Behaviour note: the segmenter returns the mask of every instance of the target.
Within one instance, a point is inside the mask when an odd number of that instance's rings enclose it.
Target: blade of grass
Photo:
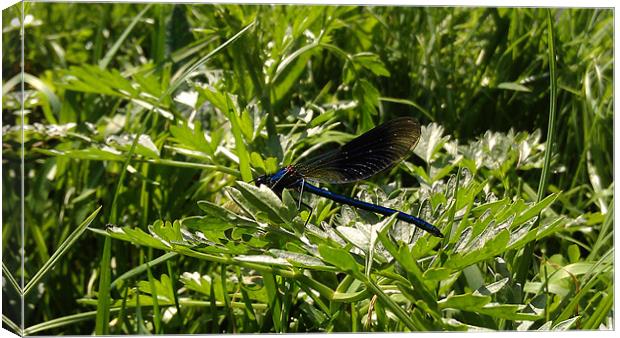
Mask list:
[[[11,320],[4,314],[2,314],[2,322],[13,331],[13,332],[23,336],[27,335],[28,334],[24,332],[26,331],[22,331],[20,327]]]
[[[547,9],[548,52],[548,58],[550,74],[549,103],[549,116],[547,132],[547,137],[543,165],[537,193],[536,201],[540,202],[544,197],[549,176],[550,167],[553,147],[555,140],[555,129],[557,94],[556,54],[555,51],[554,34],[551,10]],[[534,242],[530,242],[524,247],[523,252],[518,263],[517,269],[516,280],[524,286],[527,276],[531,260],[533,256]],[[540,221],[540,213],[538,218]]]
[[[227,328],[229,333],[234,333],[234,315],[232,311],[230,296],[227,290],[227,281],[226,266],[224,263],[220,266],[221,270],[220,275],[221,279],[223,296],[226,310],[227,308],[226,315],[228,323],[228,327]]]
[[[237,155],[239,159],[239,170],[241,174],[242,179],[247,182],[252,181],[252,172],[250,166],[250,157],[246,148],[243,136],[240,125],[239,116],[237,112],[230,101],[230,98],[227,94],[226,98],[226,102],[228,107],[227,113],[235,141],[235,147],[237,151]]]
[[[105,69],[119,49],[121,45],[126,38],[145,13],[151,8],[152,4],[148,4],[143,10],[136,15],[114,44],[108,51],[104,57],[100,60],[99,65],[100,69]]]
[[[109,334],[110,299],[109,297],[111,274],[110,264],[111,258],[111,237],[106,237],[104,243],[103,254],[100,263],[100,276],[98,294],[97,317],[96,315],[95,332],[96,335],[105,335]]]
[[[47,275],[56,264],[69,250],[98,214],[102,207],[100,206],[83,221],[59,247],[49,259],[35,274],[25,287],[23,293],[24,297],[28,295],[32,290],[40,281],[43,277]]]
[[[417,316],[412,316],[407,313],[386,294],[382,291],[380,287],[373,282],[372,280],[368,279],[360,273],[355,273],[357,274],[356,278],[361,280],[367,287],[373,293],[378,296],[379,300],[381,300],[384,306],[392,311],[410,330],[415,331],[428,331],[429,329],[426,325],[417,318]]]
[[[100,335],[105,335],[109,334],[109,311],[110,301],[109,297],[111,277],[110,261],[111,259],[111,237],[105,237],[104,246],[100,266],[101,273],[100,277],[98,293],[98,302],[96,323],[95,330],[95,334]],[[124,162],[119,179],[117,183],[110,210],[109,220],[108,223],[115,224],[117,219],[117,213],[116,206],[127,169],[138,144],[139,136],[144,133],[147,126],[147,120],[153,115],[153,110],[149,110],[140,132],[134,139]]]
[[[2,264],[2,276],[7,279],[9,283],[17,292],[21,294],[22,292],[21,288],[12,274],[8,269],[8,268],[3,261]]]
[[[551,10],[547,9],[548,42],[548,58],[550,74],[549,111],[549,118],[548,122],[546,146],[543,166],[538,188],[537,197],[537,202],[540,202],[544,197],[549,176],[552,153],[553,153],[553,146],[555,142],[555,127],[557,104],[557,85],[556,62],[556,58],[554,38],[554,33]]]
[[[555,319],[556,323],[566,320],[577,313],[580,305],[580,301],[586,296],[588,296],[596,292],[596,283],[603,283],[608,279],[601,274],[597,275],[594,275],[589,278],[586,278],[587,282],[579,289],[571,299],[570,302],[565,305],[559,315]]]
[[[165,254],[150,261],[140,265],[126,272],[122,275],[117,278],[111,283],[111,287],[114,288],[118,287],[122,281],[136,276],[142,273],[147,270],[147,265],[154,266],[166,261],[169,259],[178,255],[178,253],[174,252],[169,252]]]
[[[49,330],[55,328],[68,326],[76,324],[85,321],[90,320],[96,317],[97,311],[89,311],[81,313],[57,318],[47,321],[33,325],[29,327],[24,330],[24,336],[29,336],[39,332]],[[120,311],[120,308],[114,308],[110,311],[115,313]]]
[[[129,330],[131,327],[128,316],[126,316],[127,302],[129,287],[129,285],[125,285],[122,302],[120,308],[120,310],[119,314],[116,319],[117,321],[115,327],[118,327],[118,331],[120,332],[122,328],[122,325],[125,324],[125,327]],[[117,332],[112,331],[111,334],[116,334]]]
[[[41,226],[32,224],[31,230],[31,235],[33,239],[36,244],[36,251],[41,261],[41,264],[44,264],[49,258],[48,254],[49,250],[46,243]]]
[[[148,262],[145,262],[149,283],[151,290],[151,296],[153,303],[153,321],[155,334],[162,334],[161,318],[161,314],[159,305],[158,300],[158,295],[154,277],[151,272],[150,266]]]
[[[235,272],[238,279],[240,281],[238,285],[237,292],[241,293],[241,297],[243,301],[244,306],[243,311],[244,313],[243,324],[242,324],[244,328],[251,332],[256,332],[259,326],[257,320],[256,314],[253,307],[252,301],[243,283],[243,275],[239,266],[234,266]]]
[[[142,335],[149,335],[151,334],[144,325],[144,321],[142,315],[142,309],[140,301],[140,293],[138,290],[136,293],[136,305],[135,309],[136,315],[136,330],[137,334]]]
[[[415,102],[410,100],[398,98],[386,97],[379,97],[379,100],[384,102],[388,102],[402,104],[411,106],[417,109],[425,115],[430,121],[434,122],[435,120],[434,116],[427,110]]]
[[[171,292],[174,298],[174,302],[177,312],[178,320],[179,318],[178,323],[183,323],[184,320],[179,303],[178,290],[176,286],[176,282],[178,281],[178,277],[174,270],[172,264],[174,263],[168,260],[166,262],[168,274],[169,277],[170,275],[171,285]]]
[[[232,37],[206,55],[195,63],[184,72],[176,79],[172,79],[173,81],[171,85],[167,90],[164,96],[172,93],[184,81],[192,75],[192,73],[212,57],[245,34],[245,33],[256,24],[254,20]]]
[[[588,261],[596,260],[599,250],[604,246],[609,245],[613,245],[613,241],[609,240],[608,236],[613,235],[613,227],[612,227],[614,216],[614,207],[613,209],[614,201],[612,197],[609,203],[608,211],[596,241],[590,253],[587,258]]]
[[[586,330],[594,330],[599,329],[600,325],[602,324],[609,314],[612,307],[614,303],[614,287],[613,283],[610,283],[605,293],[606,293],[596,307],[592,315],[584,324],[582,328]]]
[[[269,307],[273,324],[273,327],[276,332],[283,332],[282,324],[280,321],[282,308],[281,307],[281,296],[278,290],[277,282],[274,274],[270,273],[263,273],[262,275],[269,301]]]
[[[209,302],[210,306],[211,328],[211,332],[214,333],[218,333],[219,328],[218,323],[218,316],[219,316],[216,305],[217,303],[215,292],[215,284],[212,279],[210,283]]]

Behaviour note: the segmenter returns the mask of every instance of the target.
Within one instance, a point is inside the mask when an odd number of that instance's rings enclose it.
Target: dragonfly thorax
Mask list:
[[[258,177],[255,181],[256,185],[259,186],[263,184],[273,190],[276,194],[281,195],[283,189],[288,188],[292,188],[298,185],[298,184],[302,178],[295,171],[294,167],[289,165],[289,166],[283,168],[271,175],[263,175]]]

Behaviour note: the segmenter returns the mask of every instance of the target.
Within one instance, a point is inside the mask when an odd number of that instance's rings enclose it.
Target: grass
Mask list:
[[[169,5],[26,3],[26,12],[34,18],[26,24],[25,115],[20,115],[19,57],[8,53],[3,59],[3,274],[8,282],[3,287],[3,328],[20,331],[19,298],[25,296],[24,334],[94,334],[296,332],[389,332],[416,331],[613,329],[613,112],[613,11],[603,9],[420,8],[329,6]],[[447,237],[435,238],[401,222],[341,206],[325,199],[304,196],[314,210],[306,227],[307,210],[298,211],[291,191],[279,198],[268,189],[243,182],[351,138],[395,116],[414,116],[422,122],[422,137],[412,156],[394,168],[363,182],[329,189],[412,213],[438,226]],[[20,124],[25,123],[25,271],[20,271]],[[22,6],[3,10],[3,49],[19,50],[19,30],[9,25]],[[22,290],[18,282],[23,274],[28,287]]]

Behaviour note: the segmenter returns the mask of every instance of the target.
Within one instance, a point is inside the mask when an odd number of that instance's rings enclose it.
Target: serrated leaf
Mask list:
[[[352,244],[358,248],[366,252],[368,251],[370,240],[368,234],[356,228],[340,226],[335,228],[344,240]]]
[[[314,269],[319,269],[327,267],[320,259],[313,256],[308,255],[300,253],[282,250],[276,249],[271,249],[270,251],[277,258],[283,259],[287,261],[291,264],[298,267]]]
[[[245,206],[250,208],[257,213],[260,211],[266,214],[270,220],[277,224],[288,223],[293,219],[295,215],[291,215],[288,209],[274,192],[266,186],[262,185],[258,187],[238,180],[238,190],[246,201]]]
[[[222,223],[214,225],[217,226],[224,226],[224,224],[235,225],[241,225],[254,227],[258,225],[253,221],[247,218],[241,216],[233,212],[214,203],[207,201],[199,201],[198,204],[199,208],[203,210],[207,215],[210,219],[212,217],[220,220]]]
[[[505,251],[510,238],[510,232],[506,229],[504,229],[495,237],[485,243],[482,248],[466,253],[459,255],[454,255],[450,256],[445,265],[446,267],[457,270],[473,264],[493,257]]]
[[[283,258],[266,255],[241,255],[234,257],[234,261],[249,262],[261,264],[268,265],[291,266],[292,264]]]
[[[191,216],[181,220],[181,224],[189,229],[194,230],[203,231],[223,231],[235,227],[235,224],[231,222],[222,222],[222,220],[218,218],[210,216]]]
[[[364,52],[353,55],[354,62],[360,66],[369,70],[374,74],[380,76],[390,76],[390,73],[385,66],[381,60],[378,55],[372,53]]]
[[[170,250],[170,245],[167,243],[145,232],[139,228],[123,227],[109,227],[107,230],[108,234],[113,238],[128,241],[138,245],[151,247],[164,250]]]
[[[76,150],[61,151],[55,150],[37,149],[37,151],[51,156],[64,157],[68,158],[88,160],[111,161],[123,161],[125,158],[120,152],[114,149],[106,146],[100,148],[92,147],[86,149]]]
[[[172,135],[179,144],[185,148],[199,151],[214,157],[214,150],[210,143],[206,139],[203,131],[202,131],[200,123],[196,122],[193,129],[188,126],[187,123],[180,123],[175,126],[170,126],[170,131]]]
[[[545,198],[541,201],[533,205],[526,210],[519,214],[515,219],[513,223],[515,226],[519,225],[528,220],[539,214],[543,210],[554,202],[558,198],[559,194],[557,193],[553,193]]]
[[[158,237],[162,240],[172,244],[179,242],[184,242],[184,240],[180,230],[180,223],[177,219],[173,222],[167,221],[164,222],[159,220],[148,226],[149,231],[151,231],[151,234]]]
[[[148,135],[142,134],[139,138],[134,152],[145,157],[150,158],[159,158],[160,155],[159,150]],[[118,148],[125,151],[129,151],[135,138],[135,135],[124,135],[120,136],[114,135],[110,135],[106,140],[109,144],[114,145]]]
[[[173,302],[174,298],[172,291],[173,290],[171,280],[166,274],[162,274],[159,280],[154,279],[154,285],[156,289],[156,293],[158,301],[165,302]],[[153,291],[151,287],[151,283],[148,281],[138,281],[138,289],[142,292],[149,294],[153,294]]]
[[[414,149],[415,154],[424,159],[426,163],[432,163],[438,152],[442,148],[444,144],[450,140],[450,136],[443,136],[444,128],[436,123],[432,123],[427,126],[421,126],[421,134],[417,145]]]

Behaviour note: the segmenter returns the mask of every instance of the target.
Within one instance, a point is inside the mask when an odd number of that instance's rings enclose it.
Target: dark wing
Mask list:
[[[307,179],[327,183],[346,183],[368,178],[382,171],[403,160],[410,150],[414,148],[418,141],[421,133],[420,125],[416,119],[404,117],[394,119],[374,128],[336,149],[312,158],[304,160],[294,165],[295,171]]]

